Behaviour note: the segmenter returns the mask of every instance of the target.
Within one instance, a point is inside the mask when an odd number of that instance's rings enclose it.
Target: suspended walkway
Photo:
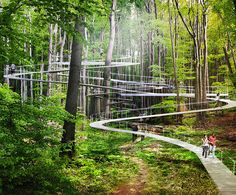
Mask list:
[[[186,114],[202,112],[218,111],[219,110],[228,109],[236,107],[236,101],[232,101],[227,99],[221,99],[220,101],[227,104],[221,107],[205,109],[180,112],[168,113],[159,114],[143,116],[114,119],[111,119],[94,122],[89,125],[92,127],[98,129],[123,133],[127,133],[141,135],[152,138],[162,141],[177,145],[195,153],[201,161],[204,166],[211,177],[217,186],[219,190],[222,195],[236,195],[236,177],[219,159],[215,158],[206,158],[202,157],[202,148],[179,140],[154,134],[143,132],[135,132],[130,130],[126,130],[114,128],[106,126],[110,123],[125,121],[139,119],[159,117]]]
[[[135,132],[130,130],[114,128],[106,126],[110,123],[133,120],[149,118],[169,116],[174,115],[178,115],[202,112],[207,112],[228,109],[236,107],[236,101],[225,99],[219,100],[225,103],[225,105],[221,107],[204,109],[196,110],[192,110],[180,112],[166,113],[150,115],[120,118],[116,119],[111,119],[103,120],[91,123],[90,126],[94,128],[109,131],[113,131],[123,133],[127,133],[141,135],[170,143],[184,148],[196,154],[202,163],[217,186],[221,194],[228,195],[236,195],[236,177],[219,159],[215,158],[208,158],[206,159],[201,156],[202,151],[201,147],[196,146],[179,140],[150,133],[142,132]],[[68,68],[69,63],[59,63],[56,69],[49,71],[31,71],[9,74],[7,70],[4,77],[9,84],[9,80],[18,80],[22,82],[21,87],[22,94],[26,94],[27,94],[27,91],[24,93],[23,90],[27,90],[27,87],[25,83],[29,80],[31,89],[33,86],[33,82],[46,83],[67,84],[68,75],[64,79],[53,76],[51,80],[49,80],[48,74],[59,74],[64,75],[68,74]],[[143,91],[138,88],[121,88],[119,85],[110,87],[108,88],[114,90],[121,91],[120,95],[123,97],[128,96],[177,96],[173,93],[160,93]],[[90,70],[105,68],[104,62],[83,62],[84,69]],[[152,85],[152,83],[148,82],[139,81],[128,81],[117,79],[113,79],[113,82],[139,85]],[[116,63],[111,64],[110,68],[124,67],[129,66],[136,66],[137,63],[122,62]],[[106,88],[108,87],[93,83],[82,83],[82,86],[97,88]],[[157,89],[165,88],[171,85],[167,82],[163,81],[161,83],[153,84],[152,87],[156,87],[158,84],[159,88]],[[183,93],[182,96],[187,97],[194,97],[194,93]],[[215,96],[217,93],[208,93],[208,96]],[[94,80],[102,80],[102,77],[97,78]],[[223,95],[227,96],[227,93],[223,93]],[[86,79],[86,77],[82,79]]]

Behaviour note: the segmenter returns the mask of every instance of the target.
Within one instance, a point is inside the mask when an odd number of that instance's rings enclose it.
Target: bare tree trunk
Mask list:
[[[202,67],[200,63],[201,63],[201,51],[200,34],[199,36],[200,31],[199,27],[198,14],[196,17],[195,35],[196,35],[194,42],[195,42],[195,59],[196,63],[195,65],[196,81],[195,86],[196,84],[195,91],[195,97],[197,105],[197,108],[200,109],[202,108],[202,102],[203,96],[202,83],[203,85],[202,78]],[[204,117],[201,112],[197,114],[197,119],[198,121],[202,121],[204,118]]]
[[[232,67],[229,56],[225,47],[223,47],[223,49],[225,57],[226,63],[228,67],[229,71],[229,75],[232,83],[233,83],[233,84],[236,89],[236,80],[234,78],[235,74],[232,68]]]
[[[207,87],[209,83],[208,74],[208,52],[207,35],[207,9],[208,8],[204,7],[203,14],[203,41],[204,45],[203,62],[204,62],[203,67],[203,96],[202,101],[205,102],[207,101],[207,96],[206,98],[207,91]],[[204,0],[203,2],[205,3]],[[205,106],[204,107],[205,109]]]
[[[63,60],[64,46],[65,45],[66,37],[66,33],[64,30],[63,35],[63,37],[60,44],[60,61],[62,64]]]
[[[57,53],[57,49],[58,39],[57,41],[58,37],[58,26],[59,25],[55,24],[54,29],[54,41],[53,52],[54,62],[58,61],[57,56],[58,58]]]
[[[101,111],[101,103],[100,96],[98,96],[97,98],[96,96],[95,110],[96,115],[99,116]],[[98,78],[95,84],[100,86],[101,84],[100,80]],[[100,89],[98,87],[97,91],[98,95],[100,93]],[[97,74],[98,77],[101,77],[101,75],[99,71]]]
[[[142,21],[141,24],[141,30],[140,34],[141,32],[140,39],[140,61],[141,69],[140,80],[141,82],[144,81],[144,75],[145,77],[144,68],[144,51],[143,36],[143,30]],[[144,98],[142,95],[141,100],[141,107],[144,107]]]
[[[43,80],[43,74],[44,68],[44,64],[41,64],[40,69],[40,80]],[[40,82],[40,101],[42,99],[43,93],[43,82]]]
[[[233,59],[235,70],[236,68],[236,62],[234,50],[233,46],[231,42],[229,33],[227,33],[228,39],[228,44],[231,51],[231,55]]]
[[[81,98],[80,102],[80,106],[83,113],[86,114],[86,110],[87,104],[89,102],[85,101],[88,99],[86,99],[87,91],[85,86],[83,86],[79,89],[81,89],[80,100]],[[86,43],[86,46],[84,52],[85,50],[85,56],[84,58],[86,63],[88,60],[88,33],[87,28],[84,28],[84,35]],[[86,76],[87,72],[85,66],[82,70],[83,79],[82,79],[84,84],[86,84]]]
[[[161,44],[159,42],[158,49],[158,65],[161,69]]]
[[[229,56],[225,47],[223,47],[223,49],[226,61],[230,74],[233,75],[233,70],[231,65]]]
[[[81,36],[82,36],[84,32],[84,28],[80,23],[79,18],[76,18],[75,24],[75,28],[76,34],[73,38],[72,51],[70,66],[69,75],[68,86],[66,102],[66,106],[65,108],[69,113],[75,117],[77,112],[79,86],[80,76],[80,72],[82,60],[82,54],[83,46],[81,41],[79,41],[78,34],[79,32]],[[62,146],[61,155],[66,155],[70,158],[74,157],[75,151],[75,122],[69,121],[65,121],[64,123],[63,130],[64,128],[63,136],[61,142],[66,145]]]
[[[110,16],[110,36],[108,49],[105,62],[105,66],[109,66],[111,65],[113,49],[115,37],[115,13],[117,0],[113,0],[112,3],[111,11]],[[107,118],[109,117],[110,105],[110,99],[109,97],[110,89],[106,88],[105,91],[104,99],[105,105],[105,114]],[[111,68],[107,67],[109,68],[105,68],[104,73],[104,83],[106,87],[110,87],[111,73]]]
[[[168,8],[169,20],[170,34],[171,44],[172,58],[174,71],[174,75],[176,90],[176,96],[177,108],[177,112],[180,112],[180,103],[179,88],[178,77],[177,73],[177,69],[176,56],[177,56],[176,45],[177,44],[176,35],[177,32],[175,32],[175,34],[173,34],[172,25],[172,17],[170,9],[170,0],[168,0]],[[175,26],[178,24],[176,24],[177,20],[175,18]],[[175,31],[177,30],[176,27],[175,28]],[[177,118],[178,120],[181,118]]]
[[[51,24],[49,24],[49,35],[50,35],[49,39],[49,43],[48,56],[48,71],[52,70],[51,69],[52,60],[53,44],[53,25]],[[48,77],[49,82],[48,85],[47,92],[47,96],[49,96],[50,95],[51,85],[50,81],[52,80],[51,74],[49,72]]]
[[[154,7],[155,19],[157,19],[158,13],[156,1],[154,0]]]
[[[32,45],[31,40],[30,38],[29,49],[29,54],[32,59]],[[31,34],[31,27],[32,19],[30,11],[28,15],[29,19],[30,29],[29,28]]]
[[[205,77],[205,74],[209,75],[208,74],[208,68],[206,67],[202,68],[204,69],[202,72],[201,59],[201,38],[202,32],[200,29],[199,19],[201,11],[199,10],[200,0],[196,0],[196,11],[195,20],[193,21],[189,21],[189,24],[186,22],[179,8],[179,4],[178,0],[174,0],[175,2],[176,8],[180,17],[182,21],[193,41],[194,45],[195,75],[195,96],[196,102],[201,105],[199,105],[198,108],[202,108],[202,104],[203,104],[206,90],[204,88],[204,84],[202,83],[206,83],[206,77],[204,81],[202,78]],[[200,121],[204,119],[204,114],[202,113],[198,113],[197,115],[198,121]],[[206,51],[207,49],[207,42],[206,44]]]

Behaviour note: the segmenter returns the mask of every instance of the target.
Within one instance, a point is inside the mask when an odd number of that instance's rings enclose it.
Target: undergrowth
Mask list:
[[[11,91],[6,85],[0,88],[0,155],[0,194],[8,195],[43,194],[73,194],[103,194],[108,192],[121,181],[126,181],[137,172],[136,166],[130,162],[128,158],[120,154],[119,150],[119,146],[131,139],[129,135],[110,133],[92,130],[88,127],[85,127],[85,131],[81,130],[79,125],[83,119],[78,117],[77,149],[77,154],[73,161],[59,157],[60,147],[60,141],[62,134],[62,127],[63,123],[69,116],[60,105],[56,97],[41,99],[40,103],[34,102],[34,106],[29,102],[22,103],[18,94]]]
[[[137,176],[138,170],[137,165],[129,159],[134,155],[142,159],[148,164],[149,170],[149,179],[143,192],[147,194],[154,194],[191,193],[200,192],[200,194],[207,194],[210,190],[214,192],[215,187],[199,161],[194,155],[180,148],[148,139],[137,144],[131,144],[131,135],[111,132],[107,132],[91,129],[82,116],[78,118],[76,140],[76,155],[72,161],[59,157],[63,121],[69,117],[69,116],[59,104],[57,98],[51,98],[43,99],[37,104],[26,103],[22,104],[19,95],[11,91],[8,87],[5,86],[0,88],[0,126],[1,130],[0,135],[0,194],[9,195],[20,194],[63,194],[67,195],[80,194],[107,194],[112,191],[115,187],[128,181],[132,178]],[[119,147],[127,143],[132,145],[130,152],[124,154]],[[146,150],[154,144],[159,150]]]
[[[219,194],[217,188],[211,179],[203,166],[198,158],[192,153],[182,148],[162,142],[158,142],[151,139],[147,139],[143,142],[141,142],[135,146],[134,151],[138,157],[143,159],[147,163],[149,167],[149,178],[144,189],[142,193],[145,194],[212,194]],[[153,146],[157,149],[152,150]]]
[[[211,127],[203,129],[196,129],[194,125],[195,124],[191,122],[195,120],[192,118],[188,118],[184,120],[184,125],[176,126],[170,126],[166,128],[165,129],[163,134],[162,132],[162,135],[175,138],[192,144],[201,147],[202,143],[202,139],[204,135],[208,135],[208,136],[212,134],[218,135],[222,132],[224,132],[224,128],[220,127]],[[230,144],[230,141],[224,139],[218,140],[220,139],[217,139],[216,148],[216,155],[232,172],[235,171],[234,174],[236,174],[235,167],[234,163],[236,162],[236,150],[227,146]]]

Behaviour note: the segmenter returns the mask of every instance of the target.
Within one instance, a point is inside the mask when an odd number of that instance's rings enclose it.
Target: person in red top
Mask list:
[[[213,159],[215,156],[216,142],[216,137],[213,133],[209,138],[209,154],[211,151],[212,154]]]

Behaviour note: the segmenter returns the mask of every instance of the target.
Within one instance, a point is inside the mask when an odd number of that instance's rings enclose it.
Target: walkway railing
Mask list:
[[[232,191],[236,193],[236,186],[235,188],[236,181],[236,177],[232,175],[224,165],[217,159],[214,160],[212,162],[207,160],[201,156],[201,148],[183,141],[171,138],[144,132],[135,132],[135,134],[142,135],[154,138],[158,140],[162,140],[185,148],[195,153],[199,158],[202,162],[217,185],[221,192],[228,191]],[[190,110],[178,112],[175,111],[171,113],[154,113],[155,109],[164,109],[162,108],[151,108],[147,110],[143,110],[144,112],[148,111],[147,115],[145,116],[128,117],[128,111],[120,112],[125,114],[125,116],[119,116],[115,119],[104,120],[92,123],[89,125],[92,127],[104,130],[120,132],[125,133],[129,133],[134,134],[133,131],[114,128],[108,127],[104,125],[113,122],[118,122],[120,126],[127,128],[129,124],[128,121],[136,120],[140,120],[148,118],[161,117],[177,115],[182,114],[193,114],[201,112],[211,111],[215,111],[225,109],[236,107],[236,102],[228,100],[220,100],[228,104],[221,107],[213,108],[202,108],[194,110]],[[21,89],[22,95],[27,97],[27,93],[25,92],[27,89],[27,82],[36,82],[40,83],[40,95],[42,94],[43,84],[47,85],[52,83],[59,84],[67,84],[66,76],[64,82],[58,73],[68,72],[68,69],[61,70],[43,71],[42,67],[41,65],[40,69],[34,72],[28,72],[21,69],[21,73],[11,74],[6,73],[4,76],[7,80],[19,80],[21,83]],[[217,168],[221,169],[221,172],[215,172],[211,170],[213,163],[217,164]],[[92,85],[87,83],[83,86],[92,87],[105,88],[105,86],[99,86],[95,84]],[[126,63],[126,64],[111,66],[115,68],[120,67],[124,67],[135,64]],[[115,90],[125,91],[127,89],[118,89],[118,85],[116,90],[113,86],[111,89]],[[147,91],[139,91],[137,88],[135,92],[144,94]],[[235,173],[235,162],[236,161],[232,160],[233,164],[233,170]],[[104,67],[95,66],[91,69],[99,69]],[[187,135],[183,136],[188,139]],[[57,63],[59,68],[60,63]],[[190,86],[189,91],[192,90]],[[214,93],[218,92],[216,89]],[[96,64],[99,65],[100,61]],[[163,133],[166,134],[165,130]],[[32,89],[34,87],[31,85]],[[123,118],[119,118],[120,117],[125,117]],[[113,118],[113,116],[110,117]]]

